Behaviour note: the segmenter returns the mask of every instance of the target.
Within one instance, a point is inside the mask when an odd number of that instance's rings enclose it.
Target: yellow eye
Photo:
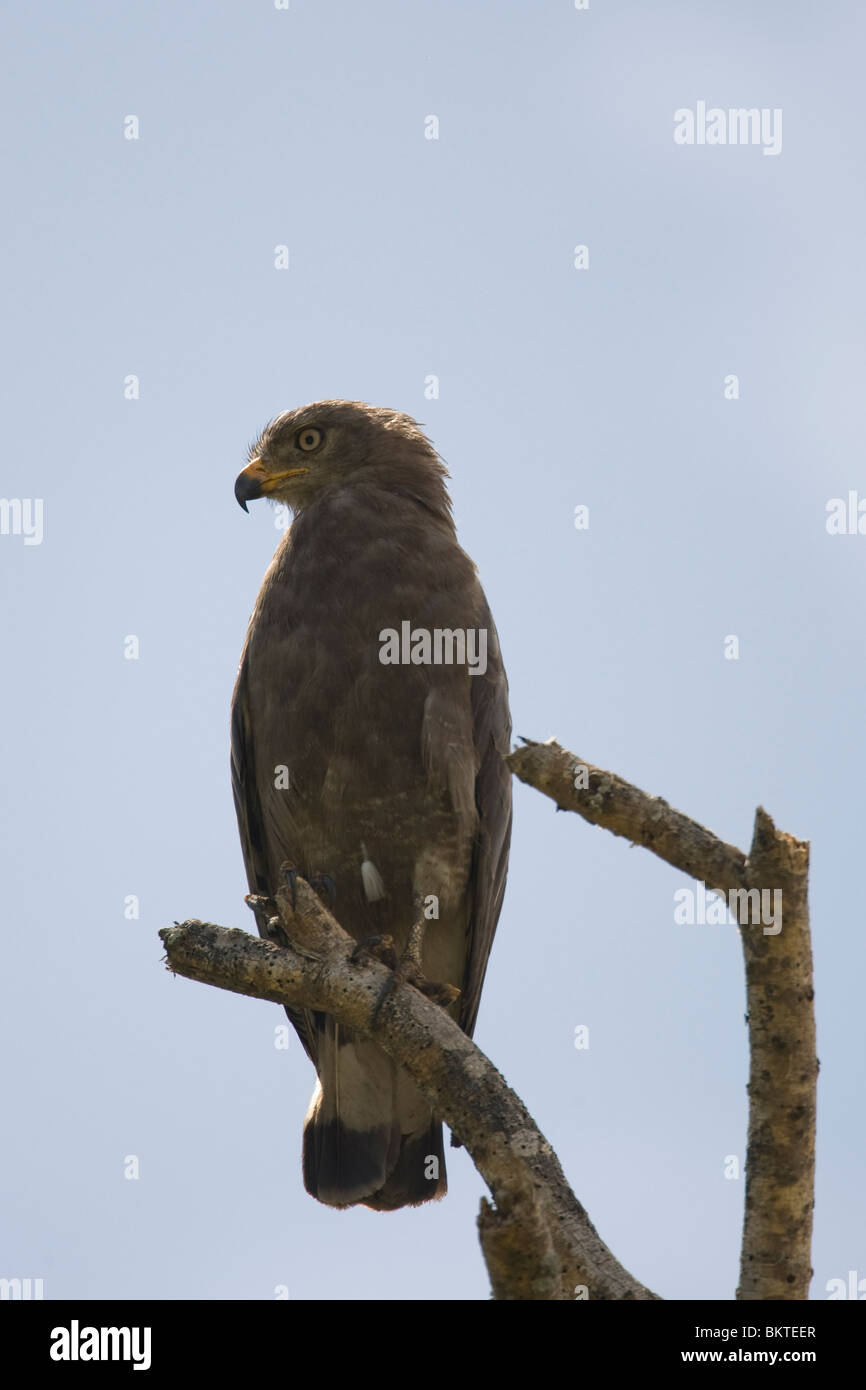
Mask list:
[[[311,451],[317,448],[322,441],[323,436],[320,430],[314,427],[305,427],[299,433],[296,441],[299,448],[304,451]]]

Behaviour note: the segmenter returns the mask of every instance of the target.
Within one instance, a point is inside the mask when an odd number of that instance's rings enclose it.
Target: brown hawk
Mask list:
[[[248,628],[232,704],[232,782],[250,892],[273,897],[283,860],[333,891],[333,912],[346,931],[359,941],[388,933],[403,950],[421,903],[425,912],[422,969],[429,981],[455,985],[462,991],[448,1011],[471,1036],[504,890],[511,828],[511,777],[502,757],[511,746],[507,686],[494,624],[473,563],[457,542],[441,460],[416,423],[404,413],[331,399],[282,414],[265,428],[234,488],[239,503],[263,496],[290,506],[295,516],[264,578]],[[328,1205],[393,1209],[442,1196],[447,1190],[441,1124],[407,1073],[370,1041],[317,1011],[288,1011],[319,1076],[304,1127],[303,1172],[306,1190]],[[258,913],[260,934],[267,935],[267,915]]]

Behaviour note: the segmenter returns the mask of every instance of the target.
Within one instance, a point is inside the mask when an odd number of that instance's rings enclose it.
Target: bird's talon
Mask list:
[[[292,908],[295,909],[297,905],[297,894],[296,890],[297,880],[299,876],[296,867],[287,860],[280,867],[280,874],[289,891]]]
[[[438,983],[426,980],[422,976],[410,981],[423,995],[443,1008],[447,1007],[460,997],[461,991],[456,987],[447,983]]]
[[[272,898],[264,894],[257,894],[251,893],[244,896],[244,903],[257,915],[261,913],[269,917],[273,915],[276,911],[276,905]]]
[[[336,904],[337,893],[335,881],[328,873],[318,872],[312,875],[308,881],[314,890],[327,907],[332,910]]]
[[[448,983],[428,980],[424,973],[422,957],[424,936],[426,923],[421,910],[422,899],[416,893],[414,900],[416,919],[412,926],[402,955],[394,968],[395,986],[404,983],[410,984],[431,1001],[445,1008],[460,996],[461,990]]]
[[[359,942],[351,954],[350,959],[353,964],[360,964],[365,957],[372,957],[392,970],[396,970],[397,958],[393,943],[393,936],[386,934],[367,937]]]
[[[269,917],[267,925],[268,939],[274,943],[285,949],[289,948],[291,944],[290,940],[280,917],[276,915]]]

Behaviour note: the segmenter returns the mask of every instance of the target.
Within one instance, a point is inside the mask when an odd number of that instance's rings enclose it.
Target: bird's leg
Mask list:
[[[428,981],[423,973],[422,956],[424,935],[426,922],[423,913],[423,900],[417,892],[413,894],[414,919],[402,954],[394,967],[391,979],[387,982],[375,1007],[374,1021],[385,1001],[398,986],[405,983],[411,984],[423,994],[442,1007],[446,1007],[459,997],[461,991],[451,984]]]
[[[444,1008],[460,996],[460,990],[451,984],[429,981],[423,973],[423,943],[427,923],[423,910],[423,899],[420,893],[414,892],[413,899],[414,921],[410,929],[407,942],[395,973],[399,983],[406,982],[411,984],[423,994]]]
[[[422,955],[425,930],[425,919],[423,913],[423,901],[419,892],[413,892],[413,913],[415,919],[410,929],[406,944],[398,966],[398,972],[404,980],[414,984],[418,980],[423,980]]]

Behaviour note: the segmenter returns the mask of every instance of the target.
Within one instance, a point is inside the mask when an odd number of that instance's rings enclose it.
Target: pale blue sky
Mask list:
[[[248,614],[279,533],[266,505],[241,514],[231,491],[250,440],[270,416],[314,398],[345,396],[403,409],[422,421],[450,467],[460,540],[476,560],[502,637],[516,734],[558,738],[748,848],[755,805],[813,845],[812,899],[821,1076],[814,1294],[866,1263],[863,1073],[864,537],[826,534],[826,501],[865,486],[862,13],[849,3],[688,4],[442,3],[187,3],[145,5],[21,5],[3,17],[5,459],[2,495],[44,499],[43,544],[0,535],[7,665],[3,814],[5,939],[0,1276],[43,1277],[46,1297],[270,1298],[280,1284],[296,1299],[487,1297],[474,1220],[483,1186],[465,1153],[449,1153],[450,1192],[444,1203],[393,1215],[326,1210],[303,1192],[298,1146],[313,1073],[299,1045],[274,1050],[280,1010],[168,976],[157,929],[190,915],[252,930],[228,777],[228,705]],[[510,881],[475,1035],[540,1123],[601,1235],[633,1273],[667,1297],[730,1298],[735,1288],[744,1182],[724,1179],[726,1155],[744,1155],[747,1065],[741,951],[733,928],[676,926],[673,897],[684,877],[518,785]],[[697,104],[782,108],[783,148],[676,146],[673,112]],[[575,504],[590,506],[590,531],[572,526]],[[572,268],[575,244],[590,246],[589,270]],[[576,1025],[590,1026],[590,1051],[574,1050]],[[140,920],[124,920],[126,895],[140,896]],[[272,268],[279,243],[290,246],[290,270]],[[728,373],[740,377],[740,400],[723,399]],[[723,639],[739,636],[740,660],[724,660]],[[123,659],[126,635],[139,636],[140,660]],[[126,115],[140,118],[140,140],[123,139]],[[129,373],[140,376],[140,400],[123,399]],[[427,374],[440,376],[440,399],[424,400]],[[440,140],[423,138],[427,115],[439,116]],[[139,1156],[140,1179],[123,1178],[128,1154]]]

